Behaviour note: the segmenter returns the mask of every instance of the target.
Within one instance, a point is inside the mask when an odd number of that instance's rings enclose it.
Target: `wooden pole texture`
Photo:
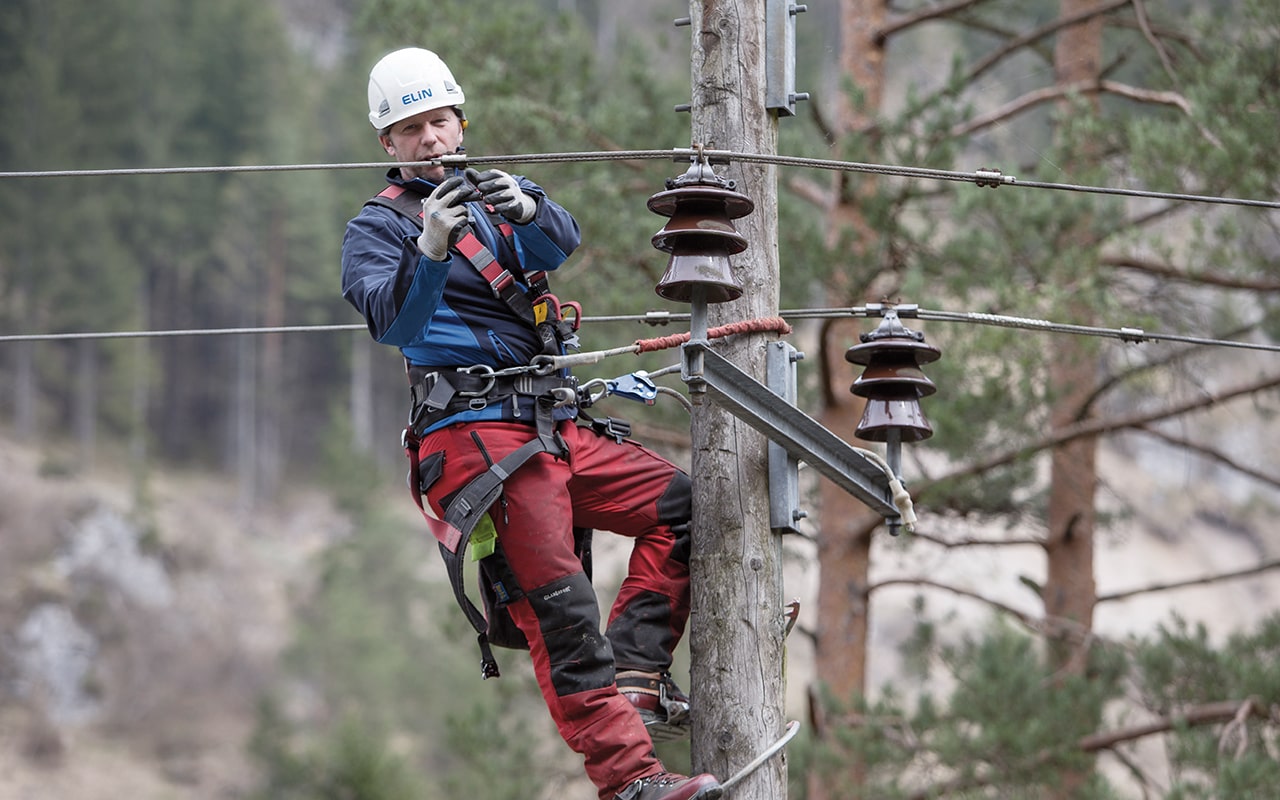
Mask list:
[[[749,762],[785,730],[784,712],[782,559],[780,537],[770,530],[766,438],[707,399],[694,408],[692,427],[694,498],[692,562],[691,689],[694,705],[692,755],[695,771],[708,771],[725,778]],[[778,119],[766,109],[765,80],[766,0],[691,0],[692,42],[692,145],[763,154],[776,154]],[[734,223],[749,242],[748,250],[732,257],[734,275],[745,287],[741,299],[708,307],[711,325],[777,315],[778,295],[776,167],[735,163],[714,166],[718,175],[737,181],[736,190],[752,198],[756,210]],[[734,800],[778,800],[786,797],[785,755],[772,760],[734,789]],[[737,336],[717,346],[717,352],[764,384],[766,333]]]

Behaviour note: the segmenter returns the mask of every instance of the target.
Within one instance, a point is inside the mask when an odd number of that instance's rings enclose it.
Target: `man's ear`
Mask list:
[[[379,140],[385,151],[390,155],[394,155],[394,146],[389,135],[379,134]]]

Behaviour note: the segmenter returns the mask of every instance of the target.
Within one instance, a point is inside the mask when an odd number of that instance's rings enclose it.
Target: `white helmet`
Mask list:
[[[465,101],[464,93],[447,66],[434,52],[419,48],[407,48],[392,52],[382,58],[371,70],[368,87],[369,119],[374,128],[381,131],[401,120],[422,112],[442,107],[461,106]]]

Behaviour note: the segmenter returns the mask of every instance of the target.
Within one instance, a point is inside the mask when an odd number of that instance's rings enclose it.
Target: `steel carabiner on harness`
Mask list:
[[[554,294],[547,292],[535,298],[532,302],[534,309],[536,326],[544,343],[544,354],[559,355],[559,345],[572,350],[579,350],[579,340],[576,332],[580,327],[583,315],[580,303],[573,301],[562,301]],[[574,312],[571,318],[566,316],[565,312],[570,309]]]

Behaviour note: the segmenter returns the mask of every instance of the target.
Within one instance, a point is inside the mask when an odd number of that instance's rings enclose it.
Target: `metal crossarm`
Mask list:
[[[819,423],[713,351],[707,340],[695,339],[682,346],[683,379],[694,393],[703,389],[729,412],[782,446],[788,453],[803,461],[892,523],[899,519],[899,512],[892,499],[887,476],[882,468]]]

